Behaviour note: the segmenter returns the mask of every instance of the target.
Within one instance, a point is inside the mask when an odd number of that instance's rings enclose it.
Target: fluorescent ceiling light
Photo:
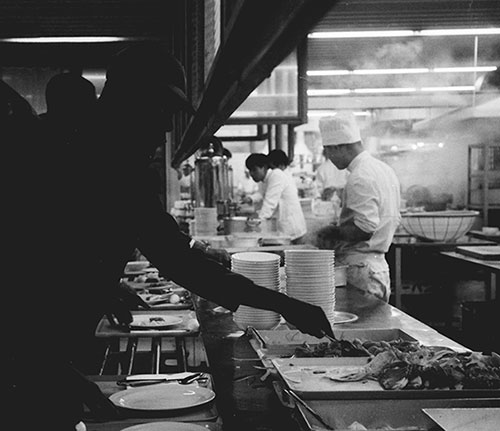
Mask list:
[[[312,71],[307,71],[307,75],[310,76],[333,76],[348,75],[352,73],[352,71],[346,70],[310,70]]]
[[[405,87],[401,87],[403,88],[358,88],[353,90],[354,93],[363,94],[367,94],[388,93],[403,93],[414,92],[418,90],[415,88]]]
[[[307,90],[307,96],[337,96],[355,93],[356,94],[382,94],[399,93],[428,92],[454,92],[475,91],[475,86],[448,86],[446,87],[424,87],[420,88],[408,87],[396,88],[398,87],[390,88],[367,88],[345,89],[325,89]]]
[[[427,68],[410,68],[388,69],[358,69],[350,71],[348,70],[313,70],[307,71],[307,76],[329,76],[352,75],[373,75],[396,74],[412,74],[435,73],[452,73],[475,72],[488,72],[497,70],[497,66],[480,66],[474,67],[459,67]]]
[[[453,91],[473,91],[475,90],[475,86],[448,86],[446,87],[423,87],[422,86],[421,91],[431,92],[436,91],[442,92]]]
[[[308,117],[318,117],[331,116],[336,115],[337,111],[332,111],[316,110],[312,110],[307,113]],[[371,113],[368,111],[355,111],[354,110],[353,115],[358,116],[365,116],[363,117],[371,116]]]
[[[307,90],[308,97],[309,96],[328,96],[343,95],[351,93],[351,89],[319,89],[315,90],[313,89],[309,89],[311,90]]]
[[[500,28],[479,28],[477,29],[471,28],[467,29],[444,29],[422,30],[416,33],[423,36],[449,36],[472,35],[495,35],[500,34]]]
[[[391,74],[413,74],[428,73],[430,69],[426,68],[402,68],[400,69],[367,69],[353,70],[351,74],[358,75],[370,75]]]
[[[396,31],[350,31],[328,32],[313,32],[308,35],[309,38],[329,39],[348,38],[360,38],[383,37],[408,37],[414,35],[414,31],[410,30],[400,30]]]
[[[74,37],[32,37],[6,38],[0,39],[1,42],[22,43],[98,43],[117,42],[131,40],[130,38],[120,37],[97,37],[78,36]]]
[[[467,29],[446,29],[424,30],[417,31],[411,30],[367,31],[350,31],[328,32],[313,32],[308,35],[308,38],[325,39],[359,38],[393,37],[429,36],[448,36],[477,35],[495,35],[500,34],[500,28],[471,28]]]
[[[439,73],[444,73],[467,72],[488,72],[497,70],[497,66],[478,66],[476,67],[451,67],[435,68],[431,70],[432,72]]]

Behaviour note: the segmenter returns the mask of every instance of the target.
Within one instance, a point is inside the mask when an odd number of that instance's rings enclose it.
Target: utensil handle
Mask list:
[[[338,342],[338,341],[334,335],[333,337],[327,334],[323,331],[322,334],[323,337],[325,337],[332,342]]]
[[[266,342],[262,336],[258,331],[258,330],[251,326],[248,326],[248,330],[250,330],[260,342],[262,346],[262,348],[266,348]]]
[[[297,402],[301,405],[327,429],[330,430],[334,430],[334,428],[329,425],[322,417],[322,416],[313,409],[303,400],[292,390],[290,389],[283,388],[283,390]]]

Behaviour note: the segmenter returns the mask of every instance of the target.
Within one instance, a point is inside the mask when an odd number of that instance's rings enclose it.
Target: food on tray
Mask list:
[[[173,289],[165,288],[152,288],[154,289],[149,289],[139,294],[142,299],[151,306],[166,304],[167,303],[172,304],[176,304],[185,303],[189,299],[189,295],[188,291],[184,290],[181,293],[177,288],[178,294],[171,290]]]
[[[361,341],[355,339],[354,341],[344,340],[339,340],[336,342],[322,342],[311,346],[305,343],[295,349],[295,357],[342,357],[346,356],[353,357],[358,357],[363,356],[367,357],[371,356],[370,352],[364,347]]]
[[[422,346],[416,341],[405,340],[400,338],[388,341],[363,341],[355,338],[351,341],[342,339],[335,341],[324,342],[312,345],[305,343],[295,349],[295,357],[371,357],[376,355],[389,349],[395,349],[401,352],[408,353],[418,351]]]
[[[476,352],[456,352],[448,348],[422,346],[415,342],[405,342],[404,349],[399,349],[396,343],[388,346],[385,350],[378,353],[364,366],[347,369],[345,373],[332,373],[327,376],[336,381],[359,381],[369,379],[377,380],[384,389],[470,389],[500,389],[500,357],[496,355],[486,355]]]
[[[158,273],[147,273],[149,274],[144,274],[136,276],[132,281],[136,283],[160,283],[162,279],[163,278],[159,277]],[[162,283],[165,284],[165,283],[166,282]]]
[[[133,324],[135,326],[143,326],[147,327],[156,326],[165,326],[166,322],[165,319],[160,316],[152,316],[147,319],[134,321]]]
[[[172,304],[176,304],[180,302],[181,300],[180,296],[174,293],[170,296],[169,302]]]

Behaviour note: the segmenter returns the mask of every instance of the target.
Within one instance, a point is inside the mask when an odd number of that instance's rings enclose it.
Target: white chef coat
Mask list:
[[[278,221],[278,230],[282,235],[289,236],[293,240],[303,236],[307,231],[305,219],[300,202],[297,188],[291,176],[277,168],[268,170],[263,181],[263,201],[262,206],[258,214],[259,218],[266,219],[276,216]]]
[[[334,188],[343,189],[345,186],[347,181],[348,171],[344,169],[342,170],[338,169],[329,159],[327,159],[320,165],[319,165],[316,171],[315,178],[316,187],[318,196],[322,196],[321,195],[324,189],[329,188]]]
[[[370,155],[366,150],[353,159],[347,168],[350,172],[344,191],[344,204],[341,212],[339,225],[352,221],[358,228],[373,235],[369,240],[356,243],[341,243],[336,251],[337,260],[350,266],[347,271],[348,283],[369,291],[387,301],[390,293],[390,285],[389,268],[384,255],[389,249],[395,232],[400,222],[400,186],[399,181],[394,172],[388,165]]]

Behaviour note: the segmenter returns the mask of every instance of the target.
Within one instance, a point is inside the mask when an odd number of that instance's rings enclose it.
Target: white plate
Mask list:
[[[136,425],[122,429],[121,431],[207,431],[207,428],[196,424],[191,423],[173,422],[164,421],[162,422],[153,422]]]
[[[134,315],[132,321],[129,326],[132,329],[162,329],[177,325],[183,322],[182,317],[176,316],[163,315],[153,314],[142,314],[138,315]]]
[[[155,385],[128,389],[112,394],[109,398],[115,405],[126,409],[137,410],[157,411],[176,410],[189,408],[199,406],[207,403],[211,401],[215,398],[215,394],[212,390],[196,385],[182,385],[175,383],[163,383]]]
[[[253,262],[251,263],[275,262],[279,262],[281,258],[279,255],[270,253],[262,252],[244,252],[240,253],[236,253],[231,256],[234,261],[238,261],[248,263]]]
[[[334,324],[348,323],[356,321],[359,317],[355,314],[346,312],[336,311],[335,310],[334,317]]]

